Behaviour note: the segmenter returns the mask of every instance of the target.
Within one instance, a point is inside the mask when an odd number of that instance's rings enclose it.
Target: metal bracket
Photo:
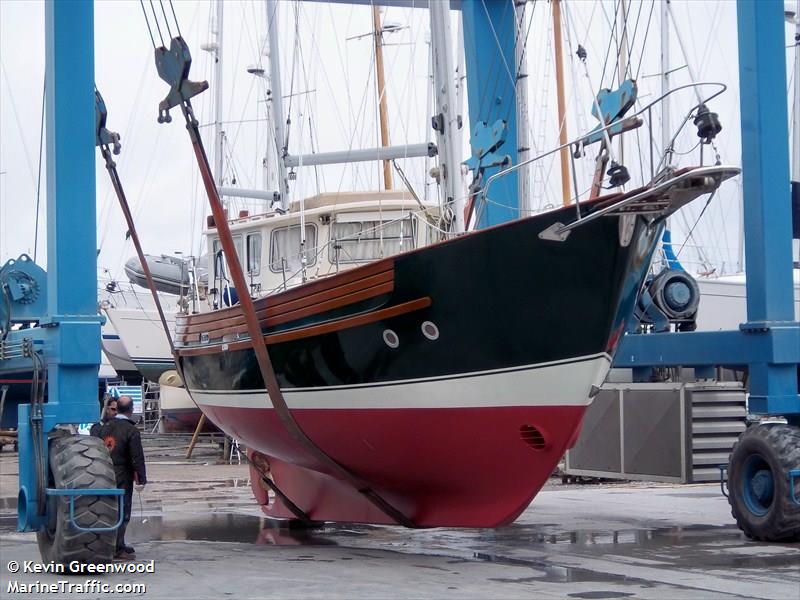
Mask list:
[[[569,237],[571,230],[565,228],[563,224],[559,222],[555,222],[550,226],[539,233],[538,237],[543,240],[564,242]]]
[[[170,109],[181,104],[209,88],[207,81],[193,82],[188,80],[192,59],[188,46],[182,37],[178,36],[171,39],[169,51],[163,46],[155,49],[155,58],[157,70],[160,78],[170,85],[170,90],[164,100],[159,103],[159,114],[158,123],[171,122]]]
[[[501,155],[496,152],[505,141],[508,126],[504,120],[497,120],[490,126],[482,121],[475,124],[470,141],[472,156],[463,163],[476,174],[485,169],[496,166],[505,166],[511,164],[511,157],[507,155]]]
[[[776,328],[785,327],[796,327],[800,326],[800,323],[796,321],[748,321],[739,325],[740,330],[747,333],[766,333]]]
[[[630,79],[622,82],[619,88],[613,91],[609,89],[601,89],[592,108],[592,115],[601,122],[580,141],[579,146],[584,147],[604,140],[607,134],[609,138],[626,130],[641,126],[642,119],[629,119],[622,122],[622,117],[636,102],[638,91],[636,82]],[[610,124],[614,126],[606,129]],[[601,113],[598,115],[598,106]]]
[[[89,489],[62,489],[46,488],[45,492],[47,496],[68,497],[70,510],[69,517],[69,521],[73,527],[80,531],[91,532],[101,532],[117,530],[122,523],[124,517],[123,500],[124,490],[117,488]],[[74,500],[80,496],[118,496],[118,519],[115,525],[107,527],[83,527],[79,525],[75,519],[74,510]]]
[[[106,128],[107,112],[106,106],[102,97],[99,91],[95,88],[95,103],[96,125],[96,146],[111,146],[113,149],[113,155],[119,155],[121,150],[120,138],[119,134]]]
[[[721,492],[724,497],[728,498],[729,494],[727,486],[727,473],[728,465],[717,465],[720,472],[720,486]]]

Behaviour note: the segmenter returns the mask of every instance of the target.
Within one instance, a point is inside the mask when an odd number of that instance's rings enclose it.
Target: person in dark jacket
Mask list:
[[[133,413],[133,400],[127,396],[121,396],[117,403],[117,414],[115,418],[111,419],[101,427],[100,435],[109,451],[115,470],[117,488],[124,489],[124,512],[123,521],[118,530],[117,535],[115,558],[126,560],[132,560],[136,556],[133,548],[125,544],[125,532],[131,516],[132,504],[132,497],[134,486],[143,486],[147,483],[144,454],[140,434],[132,417]]]
[[[117,398],[107,398],[100,422],[94,423],[90,429],[90,435],[101,438],[100,433],[102,426],[108,422],[111,419],[115,418],[117,413]]]

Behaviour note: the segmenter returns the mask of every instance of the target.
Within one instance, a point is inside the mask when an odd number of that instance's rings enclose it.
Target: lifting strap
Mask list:
[[[119,134],[106,129],[107,110],[103,99],[99,91],[95,88],[96,112],[96,144],[99,148],[128,227],[128,231],[132,240],[150,291],[153,297],[161,323],[169,344],[171,353],[181,377],[185,383],[172,337],[151,273],[142,248],[132,215],[112,154],[118,155],[121,149],[120,138]]]
[[[181,36],[171,39],[169,50],[162,46],[155,49],[156,66],[160,77],[170,85],[170,92],[159,105],[159,122],[170,122],[169,109],[180,106],[192,144],[229,271],[233,277],[235,290],[240,290],[239,300],[262,377],[265,383],[269,399],[282,425],[293,440],[339,478],[348,483],[366,498],[382,512],[403,526],[416,527],[415,523],[371,488],[370,484],[328,455],[311,440],[300,427],[289,410],[277,379],[243,271],[233,241],[226,214],[222,206],[199,131],[199,126],[189,99],[208,88],[207,82],[195,83],[188,80],[191,58],[188,46]]]

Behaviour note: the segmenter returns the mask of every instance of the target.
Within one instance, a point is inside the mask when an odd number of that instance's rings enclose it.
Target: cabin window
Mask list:
[[[214,278],[217,279],[221,277],[227,278],[227,269],[224,256],[222,249],[221,241],[218,238],[213,240],[213,268]],[[234,246],[240,261],[242,263],[243,255],[243,240],[241,235],[237,235],[233,237]]]
[[[305,225],[305,245],[302,254],[300,249],[301,239],[301,229],[299,225],[273,230],[271,235],[269,267],[272,272],[279,273],[286,272],[287,277],[292,277],[302,269],[302,256],[306,255],[306,267],[316,264],[317,231],[315,225]]]
[[[346,263],[363,262],[377,259],[407,251],[415,247],[414,223],[411,217],[389,221],[375,221],[337,222],[332,224],[331,235],[332,242],[329,249],[329,259],[331,263]]]
[[[261,233],[247,234],[247,250],[246,265],[247,273],[254,276],[259,275],[260,271],[262,240]]]

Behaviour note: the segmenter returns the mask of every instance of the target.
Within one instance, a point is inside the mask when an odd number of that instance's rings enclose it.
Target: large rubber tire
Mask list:
[[[800,539],[800,505],[794,501],[790,484],[789,471],[800,469],[800,428],[782,424],[763,424],[750,426],[741,436],[730,454],[728,477],[729,499],[733,516],[741,530],[750,538],[765,541],[791,541]],[[800,501],[800,477],[794,477],[794,498]],[[761,483],[769,483],[758,490],[751,483],[754,476],[763,478]]]
[[[103,563],[112,561],[116,543],[116,530],[101,532],[79,531],[69,521],[69,498],[50,496],[48,500],[48,526],[37,534],[39,548],[43,563],[51,561],[67,565],[74,560],[80,563]],[[50,440],[50,465],[55,489],[100,489],[117,488],[113,464],[102,440],[96,437],[81,435],[67,435]],[[109,527],[114,525],[118,518],[118,500],[116,496],[99,496],[83,495],[76,498],[74,504],[75,521],[82,527]]]

